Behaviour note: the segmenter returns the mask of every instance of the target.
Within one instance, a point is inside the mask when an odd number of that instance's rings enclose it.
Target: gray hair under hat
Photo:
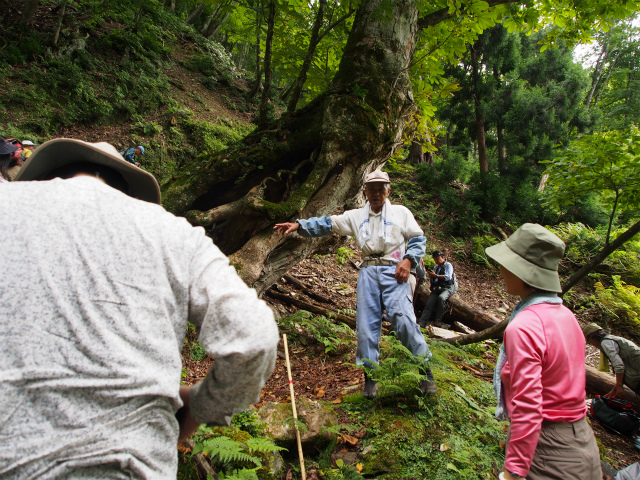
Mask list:
[[[129,195],[137,199],[160,204],[160,192],[158,184],[154,176],[138,167],[126,161],[113,146],[105,142],[95,143],[84,142],[80,140],[64,138],[58,138],[44,143],[37,148],[17,174],[14,181],[40,180],[58,168],[78,162],[86,162],[106,166],[120,173],[129,185]]]
[[[562,293],[558,272],[558,265],[564,255],[565,245],[563,241],[554,234],[540,225],[531,223],[525,223],[518,229],[505,241],[485,249],[486,254],[530,286],[547,291]]]

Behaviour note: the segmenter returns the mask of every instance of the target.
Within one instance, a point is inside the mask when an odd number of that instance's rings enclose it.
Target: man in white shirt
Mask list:
[[[386,311],[398,338],[416,357],[422,357],[421,369],[427,378],[419,383],[422,394],[435,394],[437,390],[432,373],[427,364],[431,354],[416,322],[413,309],[411,288],[409,281],[411,267],[417,265],[425,253],[426,239],[410,211],[405,206],[393,205],[387,200],[390,193],[390,181],[387,173],[377,170],[367,175],[364,184],[364,192],[368,201],[363,208],[350,210],[340,215],[326,216],[277,224],[273,228],[283,235],[294,232],[306,237],[318,237],[334,232],[340,235],[353,236],[361,249],[364,260],[358,277],[356,318],[357,328],[357,340],[356,363],[373,370],[378,362],[383,310]],[[377,384],[369,375],[365,375],[365,386],[362,393],[366,398],[374,398],[377,394]]]

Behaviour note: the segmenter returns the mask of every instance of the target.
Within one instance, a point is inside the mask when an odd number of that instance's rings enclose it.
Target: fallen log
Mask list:
[[[453,323],[453,327],[459,331],[460,333],[467,334],[472,334],[477,333],[477,332],[458,321],[454,321]]]
[[[594,395],[605,395],[613,389],[615,385],[615,376],[611,374],[607,374],[599,371],[595,368],[587,365],[585,365],[586,375],[586,393]],[[633,403],[638,407],[640,407],[640,397],[629,388],[625,386],[624,389],[623,399]]]
[[[280,300],[289,305],[297,306],[297,308],[328,317],[332,317],[348,325],[355,330],[356,326],[356,322],[354,317],[342,314],[332,310],[320,306],[311,302],[300,299],[279,291],[272,287],[271,289],[267,290],[267,294],[273,298]]]
[[[428,326],[426,329],[429,337],[444,341],[448,341],[460,336],[457,332],[433,326]]]
[[[491,327],[476,333],[467,335],[461,335],[454,338],[444,339],[444,342],[455,344],[460,346],[480,342],[489,339],[495,339],[502,340],[504,331],[509,323],[509,319],[508,318]]]
[[[294,286],[300,290],[306,295],[314,300],[322,302],[331,304],[333,302],[329,298],[315,292],[311,286],[290,275],[287,274],[282,277],[286,282]]]
[[[463,301],[459,295],[455,294],[448,299],[443,320],[449,323],[453,323],[454,321],[458,321],[477,332],[479,332],[500,323],[503,320],[474,307]],[[421,284],[416,289],[414,304],[416,311],[417,319],[422,312],[430,293],[425,284]]]
[[[474,330],[478,332],[489,328],[501,323],[502,320],[479,309],[474,308],[465,302],[457,295],[454,295],[448,299],[448,306],[445,318],[448,316],[453,320],[457,320]]]

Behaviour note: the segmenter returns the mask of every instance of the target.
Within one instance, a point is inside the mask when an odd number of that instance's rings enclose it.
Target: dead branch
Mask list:
[[[488,339],[497,339],[502,340],[503,333],[509,322],[508,318],[491,327],[476,333],[468,335],[462,335],[454,338],[442,340],[445,342],[455,344],[460,346],[479,342]]]
[[[334,318],[345,324],[349,325],[352,329],[356,329],[356,322],[354,317],[342,314],[332,310],[320,306],[314,303],[293,297],[287,294],[279,292],[274,288],[267,290],[267,294],[273,298],[280,300],[289,305],[292,305],[300,309],[308,311],[312,313],[325,316],[329,318]],[[384,333],[388,333],[389,330],[385,327],[381,327]]]
[[[209,474],[214,480],[218,480],[217,474],[210,464],[201,452],[194,455],[194,459],[199,472],[204,478],[208,478]],[[181,442],[193,451],[195,447],[195,442],[191,439],[187,439]]]

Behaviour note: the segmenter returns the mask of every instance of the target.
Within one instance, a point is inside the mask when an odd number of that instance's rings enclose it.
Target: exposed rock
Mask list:
[[[301,428],[300,434],[303,449],[314,445],[325,444],[334,439],[335,434],[327,431],[328,428],[336,425],[339,421],[332,408],[316,401],[304,398],[299,398],[296,403],[297,407],[298,420],[305,424],[307,428]],[[292,418],[293,414],[290,403],[266,403],[257,412],[262,421],[266,424],[266,433],[273,438],[276,443],[284,446],[291,451],[296,448],[296,437],[295,428]]]

